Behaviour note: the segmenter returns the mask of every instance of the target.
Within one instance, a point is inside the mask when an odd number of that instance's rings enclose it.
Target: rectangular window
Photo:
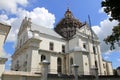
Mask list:
[[[96,49],[94,45],[93,48],[93,53],[96,54]]]
[[[53,50],[54,49],[54,45],[51,41],[49,45],[49,50]]]
[[[104,69],[105,68],[105,64],[103,64]]]
[[[65,45],[62,45],[62,52],[65,53]]]
[[[95,65],[96,69],[98,66],[97,65],[97,61],[95,59]]]
[[[83,48],[86,49],[86,45],[87,44],[83,43]]]

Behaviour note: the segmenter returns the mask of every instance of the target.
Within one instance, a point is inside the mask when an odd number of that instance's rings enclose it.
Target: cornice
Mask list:
[[[4,43],[6,39],[11,28],[11,26],[3,23],[0,23],[0,30],[3,32],[1,33],[5,35],[5,38]]]
[[[50,54],[61,55],[65,55],[67,53],[58,52],[47,50],[39,49],[39,54],[41,52],[52,53]]]
[[[4,64],[8,59],[6,58],[0,57],[0,64]]]
[[[20,48],[16,49],[16,50],[12,57],[13,58],[18,57],[16,56],[22,54],[20,53],[27,49],[30,48],[39,48],[39,46],[32,45],[36,42],[38,43],[42,41],[40,39],[32,38],[31,38],[29,39],[22,45],[21,46]]]

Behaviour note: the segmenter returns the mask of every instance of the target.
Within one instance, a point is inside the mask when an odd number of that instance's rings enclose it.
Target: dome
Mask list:
[[[68,9],[67,10],[64,15],[64,18],[58,23],[54,29],[56,32],[64,38],[68,40],[70,40],[76,33],[76,28],[81,28],[83,26],[81,22],[73,16],[72,12]]]

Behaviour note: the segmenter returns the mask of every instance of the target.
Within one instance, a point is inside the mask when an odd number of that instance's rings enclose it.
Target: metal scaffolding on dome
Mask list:
[[[79,20],[74,17],[72,13],[69,9],[70,8],[68,8],[64,15],[65,17],[58,23],[54,29],[57,33],[67,40],[73,39],[72,38],[76,33],[76,28],[80,28],[85,24],[82,24]]]

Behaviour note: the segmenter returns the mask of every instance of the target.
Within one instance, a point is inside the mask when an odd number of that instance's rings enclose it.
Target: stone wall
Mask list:
[[[74,80],[74,76],[72,75],[64,75],[52,74],[48,74],[48,80]],[[99,76],[99,80],[120,80],[120,76]],[[95,77],[96,76],[89,75],[85,75],[83,76],[78,76],[78,80],[96,80]]]
[[[15,72],[16,74],[13,73],[13,71],[8,73],[12,73],[10,74],[7,73],[9,72],[3,74],[2,79],[3,80],[42,80],[41,77],[41,75],[39,74],[35,74],[29,73],[25,72],[27,73],[21,72],[17,71],[19,72]],[[75,80],[74,76],[72,75],[67,75],[53,74],[48,74],[48,79],[46,80]],[[120,80],[120,76],[99,76],[99,80]],[[80,75],[82,76],[78,76],[78,80],[96,80],[95,77],[96,76],[88,75]]]

